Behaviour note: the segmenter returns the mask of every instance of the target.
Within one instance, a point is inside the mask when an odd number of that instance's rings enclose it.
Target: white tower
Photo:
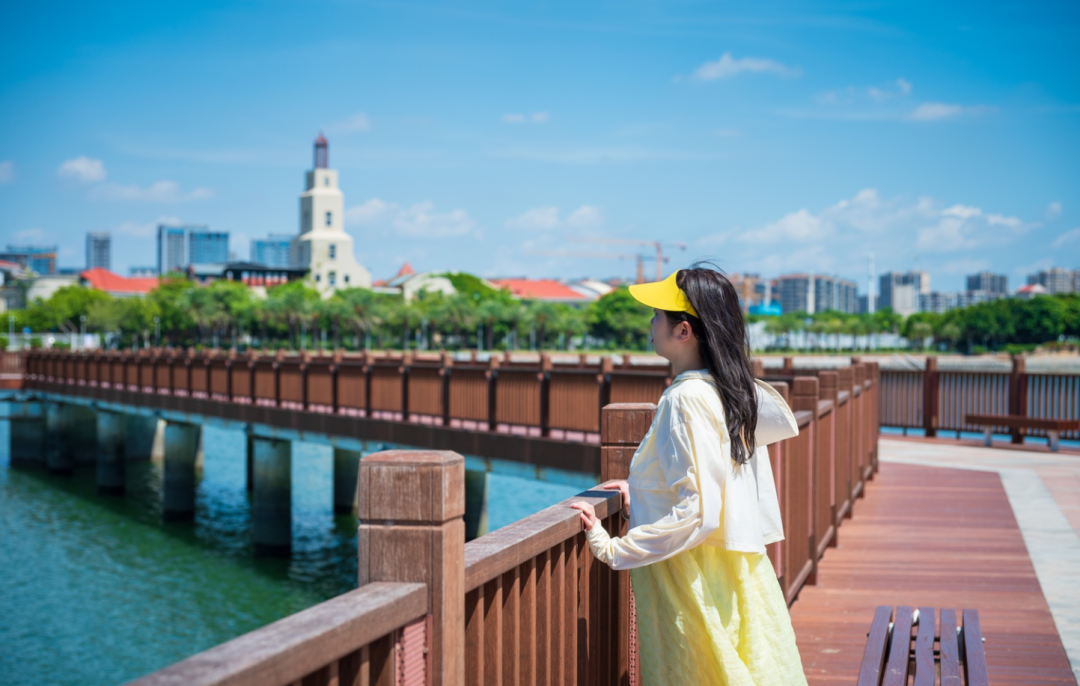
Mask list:
[[[371,288],[371,274],[355,260],[352,237],[344,231],[344,199],[338,184],[338,172],[328,168],[328,143],[321,133],[315,142],[314,168],[306,174],[305,190],[300,197],[300,235],[293,239],[291,249],[291,260],[294,266],[309,268],[310,277],[323,297],[329,297],[337,288],[358,287]]]

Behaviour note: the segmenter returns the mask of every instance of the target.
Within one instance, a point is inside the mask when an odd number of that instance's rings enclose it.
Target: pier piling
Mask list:
[[[74,464],[71,445],[73,416],[73,407],[67,403],[47,402],[45,408],[45,434],[46,464],[50,472],[57,474],[68,475],[73,472]]]
[[[45,452],[45,408],[41,402],[29,400],[24,402],[11,404],[10,425],[10,463],[12,467],[21,468],[45,467],[46,463]]]
[[[362,452],[335,447],[333,455],[333,471],[334,511],[336,515],[343,515],[354,514],[356,510],[357,484],[360,460],[362,456]]]
[[[105,495],[123,495],[125,491],[126,463],[124,452],[125,444],[125,414],[106,410],[98,410],[96,419],[97,479],[98,493]]]
[[[252,438],[254,465],[254,494],[252,511],[255,555],[288,556],[291,552],[291,441],[266,438],[256,436]]]
[[[200,427],[198,425],[167,421],[165,429],[164,482],[164,499],[163,516],[166,521],[189,521],[194,519],[196,478],[195,471],[195,461]]]

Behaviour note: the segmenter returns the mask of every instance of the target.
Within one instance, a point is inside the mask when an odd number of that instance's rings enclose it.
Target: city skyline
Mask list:
[[[346,198],[345,217],[357,260],[383,279],[407,261],[420,270],[463,270],[486,276],[632,276],[634,263],[541,257],[580,236],[686,241],[669,270],[709,256],[727,270],[774,276],[800,271],[851,279],[866,294],[867,253],[874,252],[878,274],[916,269],[932,273],[936,291],[963,291],[966,276],[985,269],[1006,275],[1014,287],[1042,268],[1080,266],[1066,258],[1080,253],[1078,134],[1080,91],[1066,59],[1078,33],[1075,7],[1006,8],[959,5],[796,6],[703,8],[632,6],[512,8],[474,3],[419,11],[410,6],[177,5],[122,11],[120,5],[73,10],[55,31],[43,8],[22,5],[5,11],[15,31],[0,48],[8,68],[0,80],[0,243],[60,245],[59,267],[80,266],[86,232],[111,232],[114,272],[152,263],[158,224],[200,224],[231,235],[235,254],[248,255],[250,239],[297,232],[296,187],[310,167],[310,142],[321,128],[330,140]],[[142,65],[116,79],[120,63]]]

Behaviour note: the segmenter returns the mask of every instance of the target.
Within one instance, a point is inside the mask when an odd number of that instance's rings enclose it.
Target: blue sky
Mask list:
[[[357,256],[377,278],[391,275],[405,259],[418,269],[463,269],[490,276],[632,276],[633,260],[551,256],[548,252],[633,254],[634,245],[584,242],[612,238],[686,242],[667,270],[709,256],[730,272],[782,273],[813,270],[865,281],[867,253],[875,253],[878,272],[916,267],[931,271],[935,290],[963,289],[963,275],[983,267],[1006,273],[1014,289],[1030,271],[1048,265],[1080,268],[1080,59],[1080,6],[1075,3],[776,3],[622,2],[616,3],[188,2],[3,3],[0,18],[0,243],[58,243],[61,266],[82,266],[86,231],[112,231],[114,271],[154,262],[153,228],[158,221],[183,220],[230,232],[237,257],[246,258],[251,237],[298,231],[298,196],[319,130],[329,137],[331,166],[339,170]]]

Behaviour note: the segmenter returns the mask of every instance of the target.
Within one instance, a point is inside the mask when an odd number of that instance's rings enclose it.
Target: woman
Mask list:
[[[652,322],[652,339],[657,353],[670,361],[676,378],[661,397],[653,423],[632,459],[628,481],[610,482],[603,487],[622,491],[624,512],[629,511],[629,531],[622,538],[609,538],[588,502],[576,502],[592,553],[615,570],[630,569],[636,607],[641,683],[647,686],[662,684],[712,684],[732,686],[789,686],[806,684],[787,607],[764,546],[784,538],[766,445],[798,434],[797,424],[785,401],[768,385],[754,380],[747,347],[745,324],[735,290],[724,274],[710,269],[694,268],[677,272],[664,281],[629,287],[634,298],[656,310]]]

